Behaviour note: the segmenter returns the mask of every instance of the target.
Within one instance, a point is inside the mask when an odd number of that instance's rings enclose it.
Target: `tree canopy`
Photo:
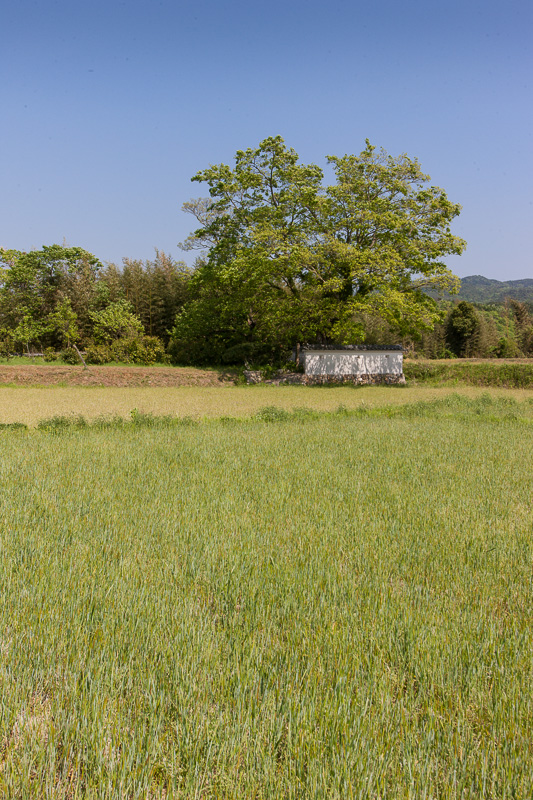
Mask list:
[[[367,142],[361,154],[326,158],[336,179],[332,185],[324,185],[324,173],[316,164],[302,165],[297,154],[278,136],[265,139],[257,148],[237,151],[233,168],[222,163],[198,172],[191,180],[208,185],[210,198],[187,203],[184,210],[195,215],[200,224],[183,246],[203,250],[189,288],[192,299],[178,317],[174,333],[175,344],[197,360],[203,356],[230,358],[232,353],[279,351],[301,341],[361,342],[367,336],[369,319],[379,319],[396,335],[415,335],[422,329],[431,328],[438,315],[435,301],[426,293],[428,289],[455,292],[459,283],[444,261],[446,256],[463,252],[466,243],[451,233],[450,224],[460,211],[460,206],[449,201],[444,190],[430,185],[417,160],[404,155],[393,157]]]
[[[154,260],[142,262],[124,259],[121,268],[111,264],[105,266],[92,254],[81,248],[53,244],[29,252],[0,249],[0,353],[10,353],[37,348],[41,351],[69,348],[77,343],[84,349],[99,346],[98,359],[111,358],[110,344],[118,349],[118,342],[132,341],[155,348],[154,342],[143,339],[157,337],[159,349],[163,352],[177,313],[185,302],[190,271],[184,263],[176,261],[157,249]]]

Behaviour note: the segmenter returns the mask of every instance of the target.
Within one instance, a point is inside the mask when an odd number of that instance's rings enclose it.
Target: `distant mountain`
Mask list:
[[[507,281],[500,281],[486,278],[480,275],[475,275],[462,278],[459,299],[477,303],[503,303],[507,297],[529,304],[533,304],[533,279],[526,279]]]

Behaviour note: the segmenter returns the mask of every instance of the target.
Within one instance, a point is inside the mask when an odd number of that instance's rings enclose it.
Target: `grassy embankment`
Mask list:
[[[531,701],[533,627],[531,509],[533,490],[533,403],[486,396],[469,400],[452,395],[429,403],[325,415],[269,409],[246,421],[211,420],[196,424],[134,416],[134,422],[82,428],[57,421],[34,431],[0,431],[2,453],[0,523],[2,529],[0,679],[2,687],[0,793],[7,797],[182,798],[530,798],[533,793],[533,713]]]
[[[404,361],[404,373],[407,381],[413,383],[429,383],[434,385],[453,384],[460,384],[484,387],[533,388],[533,359],[500,360],[494,359],[483,360],[453,359],[452,360],[424,361]]]

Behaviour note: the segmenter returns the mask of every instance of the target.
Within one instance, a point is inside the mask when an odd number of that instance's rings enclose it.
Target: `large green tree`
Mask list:
[[[316,165],[300,165],[298,156],[279,136],[265,139],[257,148],[237,151],[233,168],[222,163],[197,173],[192,180],[208,184],[210,199],[189,202],[184,209],[196,216],[201,226],[186,240],[185,247],[205,250],[189,286],[192,299],[178,317],[173,337],[176,354],[190,353],[191,358],[230,358],[232,353],[277,353],[298,341],[313,340],[349,342],[364,341],[366,320],[379,317],[400,335],[413,334],[430,327],[438,317],[435,301],[426,293],[429,288],[454,291],[459,283],[444,262],[445,256],[462,253],[466,243],[452,234],[449,226],[461,207],[450,202],[443,190],[430,185],[417,160],[403,155],[395,159],[367,143],[360,156],[328,157],[336,178],[334,185],[324,187],[322,170]]]

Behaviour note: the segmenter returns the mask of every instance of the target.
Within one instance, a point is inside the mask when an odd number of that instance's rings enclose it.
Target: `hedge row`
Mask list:
[[[533,388],[533,363],[500,363],[496,361],[489,363],[476,363],[451,360],[447,362],[437,362],[433,363],[423,362],[404,362],[404,373],[406,380],[416,382],[440,383],[447,382],[457,382],[478,386],[520,388]]]

